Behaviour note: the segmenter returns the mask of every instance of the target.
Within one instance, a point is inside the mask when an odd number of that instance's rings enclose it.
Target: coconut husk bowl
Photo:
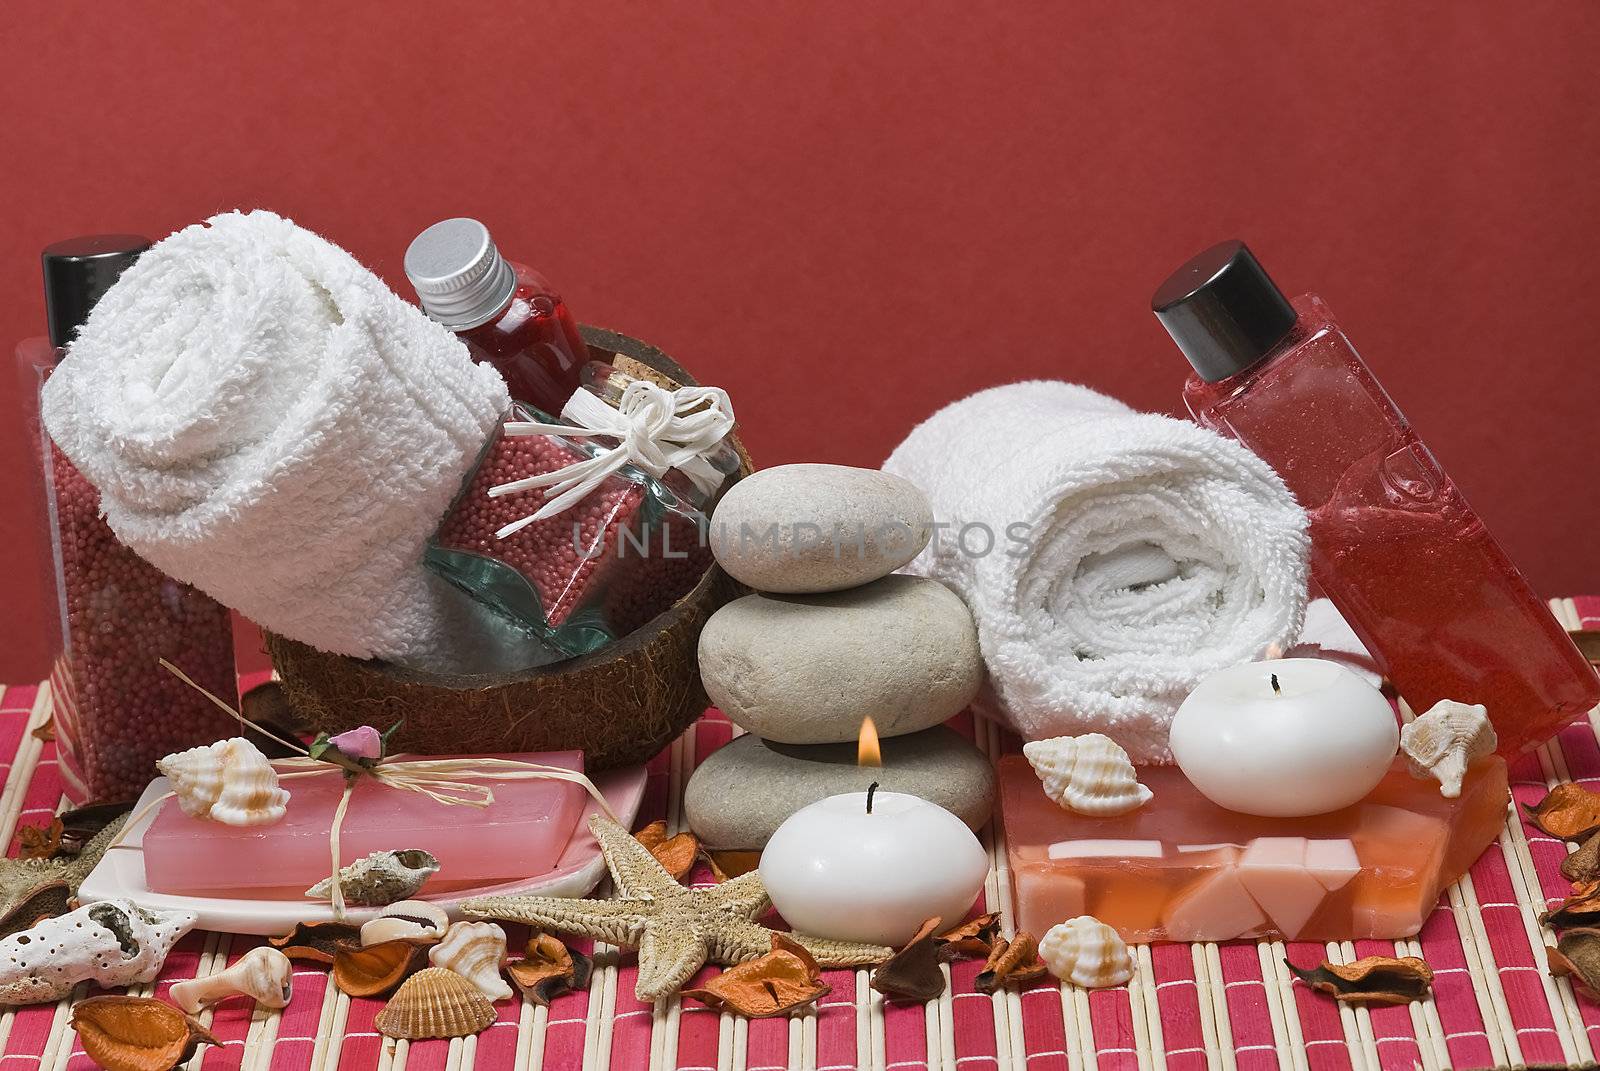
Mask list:
[[[432,674],[373,660],[359,660],[324,652],[267,632],[266,647],[297,721],[312,731],[340,732],[364,724],[386,727],[401,721],[389,749],[422,754],[583,750],[587,769],[597,770],[643,762],[662,750],[704,711],[708,703],[698,672],[697,647],[701,628],[713,612],[744,591],[715,564],[695,588],[664,613],[631,634],[590,654],[520,674]],[[649,366],[682,385],[695,382],[677,363],[647,343],[610,331],[586,326],[581,330],[594,358],[612,361],[617,354]],[[751,466],[741,444],[736,442],[748,473]]]

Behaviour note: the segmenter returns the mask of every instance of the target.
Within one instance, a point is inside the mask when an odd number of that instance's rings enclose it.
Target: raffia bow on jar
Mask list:
[[[598,788],[583,773],[559,767],[491,756],[477,756],[443,759],[408,759],[384,755],[388,735],[368,726],[362,726],[336,736],[321,733],[308,748],[288,740],[283,743],[301,754],[288,758],[269,760],[277,781],[338,775],[344,778],[343,790],[329,826],[331,870],[327,892],[336,920],[346,918],[346,896],[341,879],[340,848],[341,830],[355,786],[364,781],[392,790],[418,793],[443,806],[466,806],[484,810],[495,802],[494,789],[485,781],[560,780],[581,786],[598,804],[601,811],[614,820],[616,816]],[[163,658],[159,664],[246,727],[262,732],[266,731]],[[119,841],[165,801],[185,795],[179,790],[160,794],[126,822],[113,848],[128,847]],[[273,784],[270,789],[287,802],[288,793]],[[282,818],[280,806],[275,819]]]
[[[602,386],[581,388],[566,402],[559,421],[514,402],[430,544],[425,560],[436,572],[569,656],[586,654],[637,629],[667,609],[699,582],[711,564],[704,514],[740,468],[742,459],[730,436],[736,423],[729,395],[719,387],[669,386],[616,373]]]

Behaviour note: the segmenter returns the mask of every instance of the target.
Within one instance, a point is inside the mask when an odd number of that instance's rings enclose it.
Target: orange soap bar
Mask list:
[[[1125,815],[1095,818],[1067,811],[1049,799],[1024,756],[1011,755],[999,762],[1001,805],[1020,928],[1037,935],[1075,915],[1090,914],[1116,928],[1129,942],[1208,941],[1262,937],[1320,941],[1403,938],[1417,934],[1443,888],[1461,876],[1499,834],[1509,799],[1505,761],[1491,756],[1471,766],[1459,799],[1442,798],[1437,781],[1414,779],[1402,759],[1361,803],[1329,814],[1297,818],[1265,818],[1224,810],[1201,795],[1176,767],[1143,767],[1139,778],[1155,795],[1144,807]]]

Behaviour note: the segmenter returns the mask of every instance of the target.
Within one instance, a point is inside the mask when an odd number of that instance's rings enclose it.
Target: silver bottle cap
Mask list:
[[[515,271],[499,254],[487,228],[477,220],[463,217],[444,220],[426,229],[413,240],[404,257],[404,271],[418,295],[423,309],[429,317],[457,332],[483,324],[496,316],[509,302],[516,288]]]

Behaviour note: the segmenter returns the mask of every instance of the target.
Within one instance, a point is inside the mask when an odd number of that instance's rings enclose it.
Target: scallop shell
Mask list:
[[[486,997],[492,1001],[510,998],[514,993],[501,975],[501,966],[507,955],[507,939],[504,930],[493,922],[460,922],[451,926],[442,940],[428,951],[431,965],[451,970],[467,979]]]
[[[387,1037],[412,1040],[427,1038],[447,1038],[462,1037],[478,1033],[495,1021],[496,1014],[492,1004],[466,979],[444,968],[430,967],[405,981],[374,1020],[378,1030]]]
[[[448,914],[435,904],[419,900],[401,900],[386,906],[380,913],[360,927],[360,940],[363,947],[398,939],[421,941],[442,939],[450,924]]]
[[[384,906],[411,898],[440,867],[436,857],[422,848],[375,852],[340,869],[339,880],[345,899],[352,904],[371,906]],[[322,880],[306,891],[306,896],[317,899],[330,899],[332,891],[332,877]]]
[[[1466,704],[1450,700],[1442,700],[1403,728],[1401,735],[1401,749],[1407,756],[1411,773],[1418,778],[1435,777],[1440,783],[1440,794],[1447,798],[1459,798],[1466,769],[1474,760],[1491,754],[1497,746],[1497,735],[1487,716],[1486,707],[1480,704]]]
[[[1120,985],[1130,980],[1133,974],[1132,958],[1125,943],[1115,929],[1091,916],[1079,916],[1051,928],[1039,942],[1038,952],[1052,974],[1061,979],[1085,988],[1102,988]]]
[[[1063,807],[1085,815],[1102,816],[1122,814],[1140,807],[1152,797],[1151,790],[1137,782],[1137,774],[1126,752],[1108,737],[1097,733],[1074,737],[1057,737],[1024,744],[1024,754],[1041,780],[1046,795]]]
[[[48,919],[0,940],[0,1005],[9,1006],[53,1001],[69,994],[78,983],[91,979],[103,989],[153,982],[175,942],[193,926],[197,917],[189,912],[145,909],[124,898],[89,904],[63,916]]]
[[[266,756],[247,739],[236,737],[170,755],[158,761],[157,769],[169,778],[182,810],[191,817],[208,819],[232,826],[270,825],[284,817],[289,794],[279,786],[279,778]]]

